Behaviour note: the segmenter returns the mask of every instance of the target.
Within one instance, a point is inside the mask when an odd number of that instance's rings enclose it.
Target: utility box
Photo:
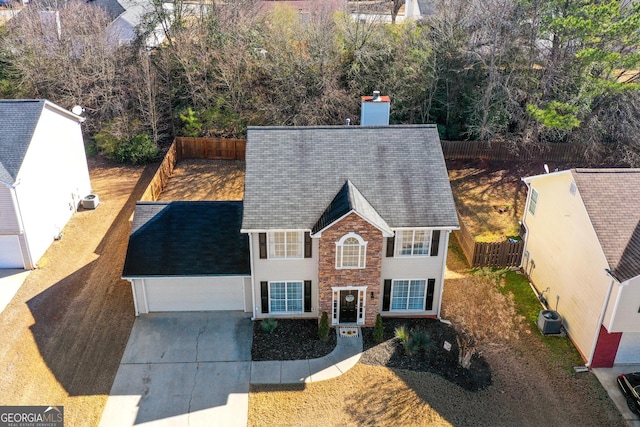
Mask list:
[[[98,195],[94,194],[90,194],[82,199],[81,203],[83,208],[86,209],[94,209],[98,206],[99,202],[99,198]]]
[[[538,327],[543,335],[556,334],[561,334],[562,321],[561,317],[557,311],[551,310],[541,310],[538,319],[537,323]]]

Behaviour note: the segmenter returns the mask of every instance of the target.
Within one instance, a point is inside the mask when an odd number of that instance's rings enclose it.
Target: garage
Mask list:
[[[0,236],[0,268],[24,268],[24,263],[22,255],[19,237],[14,235],[10,235],[6,236]]]
[[[156,278],[136,279],[132,280],[133,290],[139,311],[143,313],[152,312],[181,311],[205,311],[232,310],[251,311],[251,301],[247,305],[246,290],[250,291],[250,277],[222,276],[224,277],[192,277],[170,278]]]
[[[640,363],[640,333],[624,332],[619,344],[614,364],[636,364]]]
[[[241,201],[207,202],[137,202],[122,277],[131,282],[136,314],[156,312],[238,310],[252,311],[251,277],[249,257],[249,243],[247,235],[240,232],[242,205]]]

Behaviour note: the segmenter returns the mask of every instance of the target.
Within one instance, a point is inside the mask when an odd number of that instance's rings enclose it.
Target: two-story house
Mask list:
[[[439,317],[449,233],[458,227],[456,211],[436,127],[431,125],[404,126],[259,127],[249,127],[247,132],[246,173],[242,231],[249,235],[254,318],[281,317],[316,318],[326,311],[333,325],[346,324],[373,325],[377,314],[392,317]]]
[[[523,224],[526,229],[523,269],[529,276],[541,298],[552,310],[557,310],[568,333],[589,367],[609,367],[615,364],[640,363],[640,169],[574,169],[524,178],[529,190]]]

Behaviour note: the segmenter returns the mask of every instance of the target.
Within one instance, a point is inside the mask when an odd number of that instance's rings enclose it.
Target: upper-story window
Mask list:
[[[531,214],[531,215],[535,216],[536,207],[537,207],[538,196],[538,192],[533,188],[531,188],[531,196],[528,209]]]
[[[395,246],[396,256],[429,256],[429,249],[431,238],[431,230],[397,230],[396,235]]]
[[[304,233],[301,231],[281,231],[277,232],[269,232],[269,258],[303,258],[304,237]]]
[[[367,243],[358,235],[354,233],[349,233],[342,237],[339,242],[336,243],[336,268],[364,268],[366,264],[366,253]]]

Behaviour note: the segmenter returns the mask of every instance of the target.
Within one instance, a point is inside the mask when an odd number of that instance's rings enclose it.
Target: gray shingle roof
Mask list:
[[[291,229],[311,230],[348,179],[390,227],[457,227],[458,223],[454,202],[436,127],[432,125],[403,125],[399,126],[265,127],[249,127],[247,131],[246,171],[244,209],[242,228],[246,230]]]
[[[9,184],[14,184],[28,148],[31,142],[35,129],[43,110],[45,104],[45,100],[0,100],[0,117],[2,121],[2,125],[0,125],[0,181]]]
[[[613,275],[621,282],[640,275],[640,169],[576,169],[571,171],[577,187]]]
[[[122,277],[160,276],[250,275],[249,244],[247,235],[240,233],[240,227],[242,215],[242,201],[192,201],[188,202],[137,202]]]
[[[359,214],[369,222],[380,229],[392,235],[392,232],[385,220],[381,217],[353,184],[348,180],[339,191],[312,229],[312,233],[316,233],[324,229],[351,211],[357,212]]]

